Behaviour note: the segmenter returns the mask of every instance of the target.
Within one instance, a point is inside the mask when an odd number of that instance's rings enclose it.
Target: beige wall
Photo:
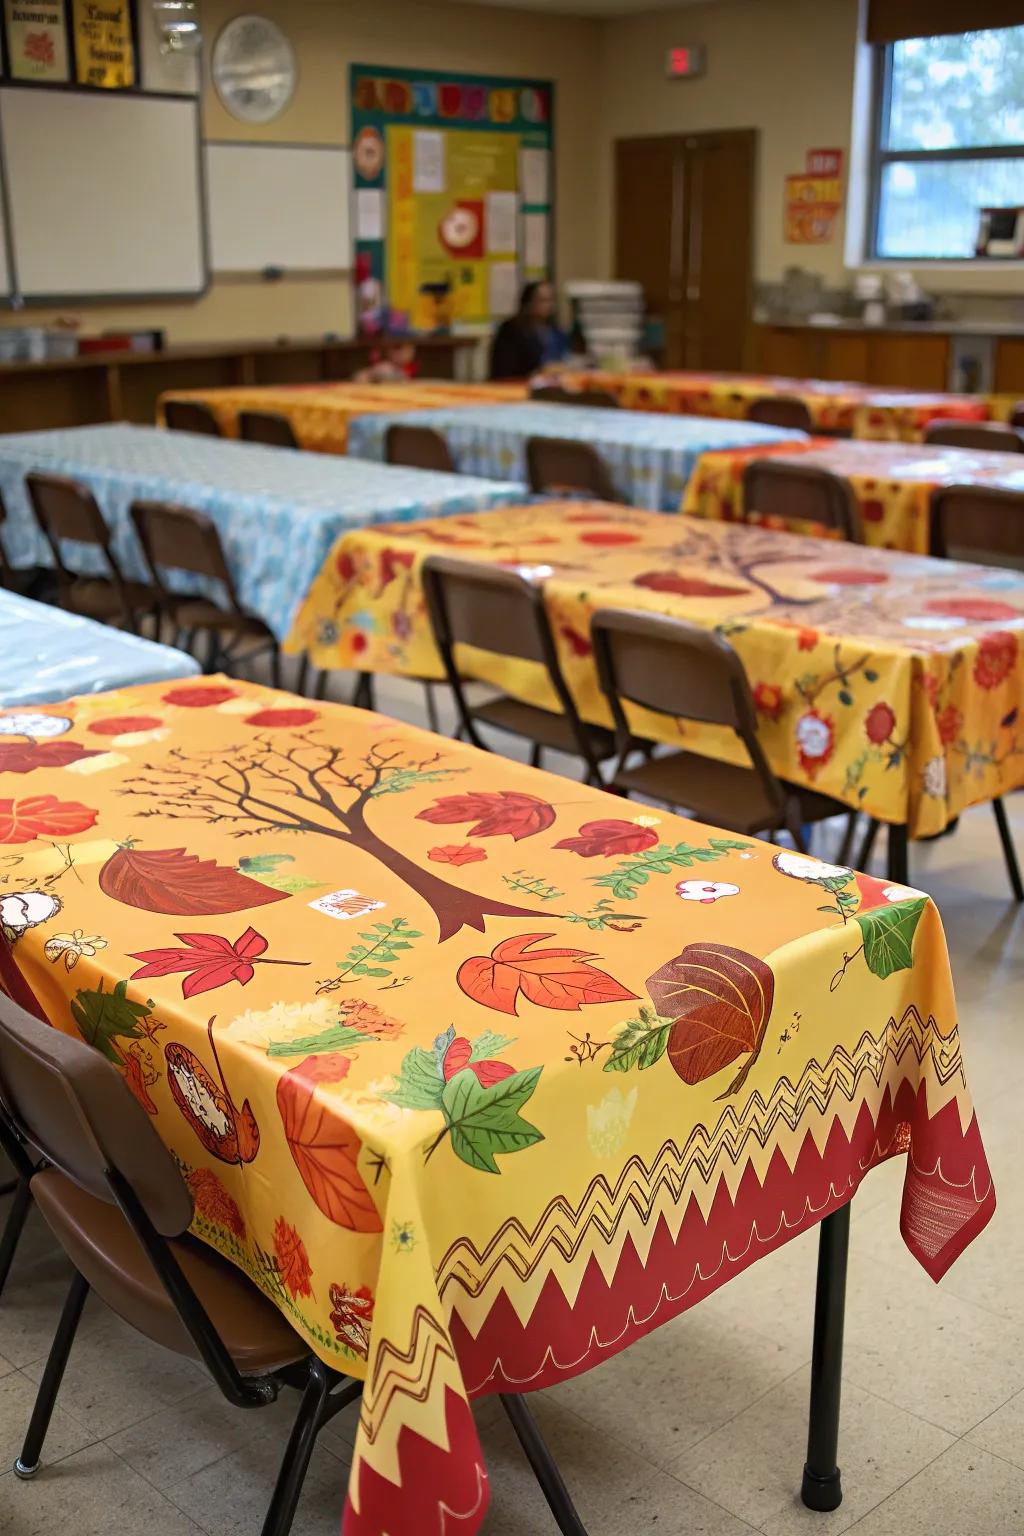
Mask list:
[[[207,136],[343,144],[349,140],[348,65],[353,62],[535,77],[555,80],[556,196],[556,260],[560,279],[591,274],[599,264],[593,246],[594,191],[592,170],[599,129],[599,103],[595,87],[601,60],[601,30],[599,22],[434,0],[260,0],[256,6],[241,0],[201,0],[204,31],[209,44],[230,17],[254,9],[276,19],[292,40],[298,57],[298,85],[291,105],[274,123],[258,129],[237,122],[224,111],[206,75],[203,95],[204,129]],[[349,281],[289,278],[272,285],[217,281],[202,300],[145,305],[63,307],[60,314],[81,320],[83,330],[98,331],[119,326],[165,327],[171,339],[179,343],[313,335],[352,328]],[[33,309],[14,316],[0,310],[0,324],[49,323],[58,312]]]

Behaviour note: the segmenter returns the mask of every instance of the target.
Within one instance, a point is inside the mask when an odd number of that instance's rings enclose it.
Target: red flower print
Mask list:
[[[894,711],[887,703],[878,702],[868,712],[865,718],[865,730],[870,742],[876,745],[881,745],[889,740],[895,727],[896,721]]]
[[[577,835],[565,838],[555,844],[555,848],[568,850],[586,858],[604,855],[618,856],[641,851],[658,843],[658,833],[651,827],[642,825],[637,822],[617,819],[603,819],[582,824]]]
[[[937,699],[939,688],[939,680],[934,674],[923,674],[920,680],[930,704],[934,710]]]
[[[821,569],[809,573],[813,580],[825,584],[845,586],[870,585],[884,584],[889,578],[885,572],[852,566]]]
[[[486,850],[478,845],[465,844],[439,846],[429,850],[428,857],[431,861],[445,863],[457,867],[470,863],[486,860],[488,856]]]
[[[822,766],[826,764],[833,754],[835,737],[833,721],[812,709],[799,718],[795,729],[796,741],[801,764],[808,776],[813,779]]]
[[[764,682],[758,682],[753,689],[753,697],[757,710],[767,718],[774,721],[780,717],[784,703],[783,689],[778,685]]]
[[[117,736],[130,733],[148,731],[158,728],[163,723],[160,718],[149,716],[126,716],[124,717],[110,717],[92,722],[87,728],[92,733],[104,736]]]
[[[361,654],[368,648],[368,641],[367,636],[362,632],[357,630],[352,632],[351,639],[351,649],[356,655]]]
[[[208,687],[198,685],[173,689],[162,695],[162,702],[188,708],[202,708],[216,706],[238,696],[236,689],[228,687]]]
[[[1016,665],[1018,653],[1018,640],[1015,633],[1008,631],[995,631],[983,636],[979,643],[973,674],[975,682],[985,690],[994,689],[1007,678]]]
[[[819,641],[819,633],[814,628],[799,626],[797,636],[798,651],[813,651]]]
[[[937,724],[940,740],[945,745],[950,745],[958,738],[963,724],[963,718],[961,712],[951,704],[945,707],[937,716]]]
[[[592,653],[592,646],[589,639],[581,634],[570,625],[562,625],[559,632],[566,643],[572,655],[577,658],[588,658]]]
[[[374,1308],[373,1293],[365,1286],[353,1292],[346,1286],[331,1284],[329,1291],[331,1310],[330,1317],[338,1339],[363,1359],[367,1359]]]
[[[312,1295],[311,1278],[312,1272],[305,1245],[295,1228],[280,1217],[275,1223],[273,1237],[274,1253],[280,1277],[293,1300],[300,1296],[308,1297]]]
[[[472,1047],[470,1041],[463,1037],[456,1037],[448,1047],[443,1060],[443,1073],[446,1083],[459,1072],[467,1068],[475,1074],[482,1087],[488,1087],[505,1078],[514,1075],[516,1069],[508,1063],[493,1059],[471,1061]]]
[[[212,1170],[199,1168],[192,1171],[185,1179],[191,1192],[196,1210],[210,1222],[225,1227],[241,1239],[245,1240],[246,1232],[245,1222],[239,1207]]]
[[[245,723],[253,726],[271,728],[296,728],[310,724],[319,718],[319,711],[299,708],[289,709],[278,709],[270,708],[245,717]]]
[[[879,523],[883,520],[885,511],[884,503],[880,500],[874,499],[867,499],[860,502],[861,514],[864,522]]]
[[[1014,619],[1020,616],[1020,609],[1006,602],[990,598],[976,597],[950,597],[931,600],[924,605],[926,612],[944,616],[964,619],[965,621],[983,623]]]
[[[345,584],[351,582],[355,573],[355,564],[350,554],[342,550],[336,558],[336,573]]]
[[[639,535],[621,530],[608,529],[585,532],[579,536],[581,542],[592,546],[605,547],[633,544],[639,541]]]
[[[32,841],[43,837],[66,838],[87,831],[97,821],[98,811],[73,801],[62,802],[52,795],[37,795],[16,800],[0,799],[0,843],[14,844]]]

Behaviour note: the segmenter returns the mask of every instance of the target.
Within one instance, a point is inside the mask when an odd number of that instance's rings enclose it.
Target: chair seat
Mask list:
[[[616,774],[611,787],[637,793],[691,811],[700,821],[750,835],[784,825],[785,817],[755,769],[684,751],[654,758]],[[803,787],[783,783],[782,787],[799,822],[816,822],[849,809],[836,801]]]
[[[79,1272],[113,1310],[144,1335],[180,1354],[198,1358],[198,1352],[139,1242],[118,1208],[90,1194],[52,1167],[32,1177],[32,1193],[51,1229]],[[169,1247],[240,1371],[247,1373],[268,1373],[307,1358],[308,1347],[279,1311],[235,1266],[198,1240],[187,1237],[168,1241]]]
[[[103,621],[124,616],[126,605],[135,614],[155,609],[158,602],[157,590],[150,584],[132,581],[124,583],[124,596],[114,582],[101,577],[76,577],[68,590],[67,602],[71,610],[81,615]]]
[[[502,695],[478,705],[474,705],[471,712],[474,722],[481,722],[523,737],[544,747],[575,755],[579,753],[579,746],[570,724],[563,715]],[[585,728],[596,759],[601,761],[614,755],[615,741],[613,733],[601,727],[587,725]]]

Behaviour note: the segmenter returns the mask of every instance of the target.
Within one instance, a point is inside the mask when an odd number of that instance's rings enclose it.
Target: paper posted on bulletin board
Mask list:
[[[787,243],[804,244],[826,244],[832,240],[843,204],[842,150],[812,150],[807,153],[806,171],[785,177],[785,203],[784,238]]]
[[[352,84],[356,227],[356,266],[361,326],[372,329],[374,312],[405,317],[415,330],[432,330],[454,323],[486,322],[515,312],[521,281],[550,274],[551,206],[551,87],[543,83],[372,69],[353,65]]]

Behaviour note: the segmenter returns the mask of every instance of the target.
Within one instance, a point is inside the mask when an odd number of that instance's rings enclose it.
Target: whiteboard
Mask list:
[[[276,266],[288,270],[350,270],[353,263],[350,232],[351,154],[346,148],[211,142],[206,145],[206,175],[212,269],[216,272],[250,272]]]
[[[60,91],[7,87],[0,90],[0,118],[16,289],[27,299],[195,295],[206,286],[205,242],[200,176],[198,113],[196,101],[124,93]]]

